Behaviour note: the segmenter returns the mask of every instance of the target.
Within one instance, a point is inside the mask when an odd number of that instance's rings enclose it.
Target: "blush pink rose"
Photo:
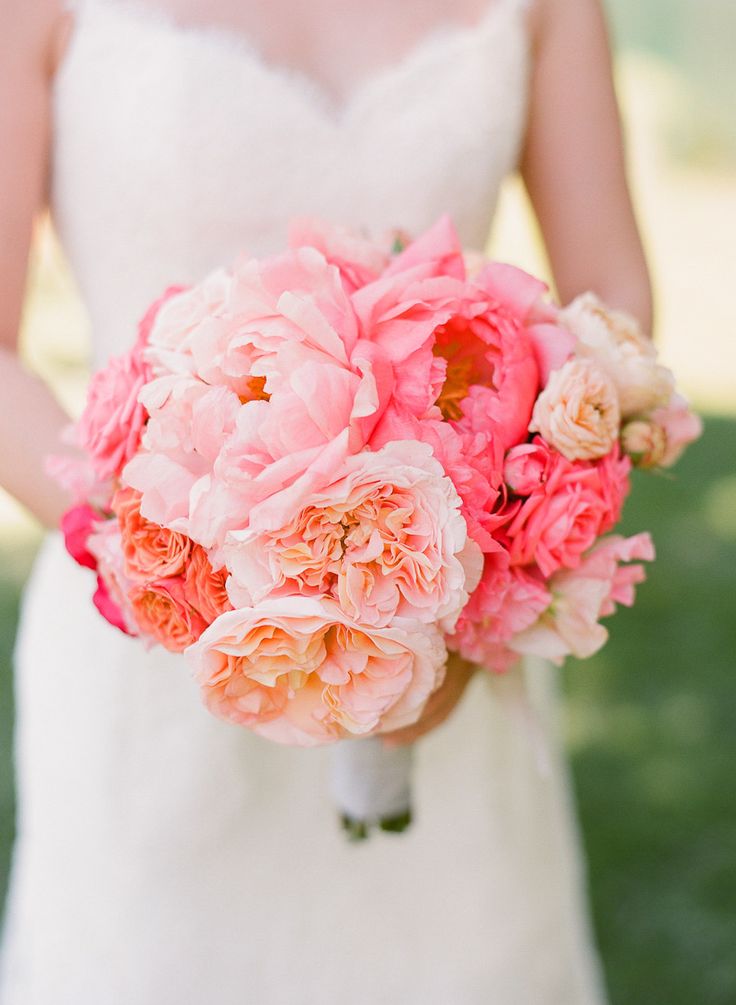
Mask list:
[[[141,494],[128,487],[121,487],[113,497],[112,508],[118,518],[120,527],[121,543],[125,574],[131,581],[142,582],[182,574],[188,560],[192,544],[189,538],[142,517],[140,510]]]
[[[618,520],[629,485],[630,460],[621,457],[617,445],[613,451],[598,462],[570,461],[558,454],[550,453],[551,466],[546,480],[526,497],[503,532],[502,538],[513,565],[537,565],[546,578],[561,566],[574,568],[580,563],[582,555],[593,545],[598,537],[612,528]]]
[[[134,586],[130,591],[128,597],[133,615],[141,633],[158,642],[168,650],[177,653],[182,652],[199,638],[206,627],[206,621],[188,603],[182,577],[172,577]]]
[[[568,654],[585,659],[598,651],[608,639],[608,632],[599,622],[600,618],[614,614],[617,603],[630,606],[634,603],[634,587],[645,579],[644,567],[639,564],[623,565],[634,560],[654,560],[654,549],[649,534],[640,534],[627,539],[619,536],[604,538],[584,557],[576,570],[561,570],[552,577],[549,586],[553,601],[533,625],[518,634],[510,644],[517,653],[540,656],[560,665]]]
[[[663,427],[647,419],[632,419],[625,424],[621,431],[621,445],[625,454],[630,457],[634,466],[642,468],[650,468],[660,466],[667,448],[667,439]]]
[[[268,594],[331,595],[347,615],[366,625],[387,625],[397,616],[438,623],[443,630],[450,630],[480,577],[481,551],[468,537],[459,495],[427,444],[398,440],[378,450],[350,456],[317,491],[304,496],[291,520],[281,527],[264,503],[247,531],[231,532],[221,552],[231,574],[227,593],[238,608],[255,603]]]
[[[443,679],[447,653],[437,627],[397,618],[391,627],[375,628],[355,624],[329,599],[296,596],[266,600],[254,607],[231,611],[220,616],[188,651],[206,706],[216,715],[251,728],[258,733],[279,742],[303,745],[327,743],[346,736],[396,729],[416,721],[427,700]]]

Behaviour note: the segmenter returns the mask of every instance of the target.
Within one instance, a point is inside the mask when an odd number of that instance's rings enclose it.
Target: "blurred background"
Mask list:
[[[706,419],[706,432],[669,477],[638,476],[625,512],[625,533],[652,528],[659,555],[634,609],[622,611],[611,623],[611,641],[596,658],[564,668],[565,725],[588,860],[594,919],[613,1005],[734,1005],[736,998],[736,694],[736,320],[734,309],[736,200],[736,2],[728,0],[607,0],[616,54],[617,85],[625,121],[631,177],[655,283],[658,340],[663,358]],[[49,227],[39,228],[23,330],[23,349],[28,362],[51,380],[60,398],[76,412],[85,386],[86,320]],[[9,498],[0,495],[0,894],[5,885],[13,831],[11,654],[21,587],[39,540],[39,529]],[[544,275],[546,266],[521,188],[512,180],[504,192],[492,240],[494,255]]]

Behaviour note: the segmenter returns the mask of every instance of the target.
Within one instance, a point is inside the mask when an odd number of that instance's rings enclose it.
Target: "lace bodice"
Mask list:
[[[516,162],[524,122],[527,67],[526,0],[493,0],[475,26],[447,26],[423,39],[399,63],[375,73],[337,107],[315,81],[264,60],[242,36],[223,28],[183,26],[134,0],[77,0],[75,32],[56,81],[51,209],[91,316],[95,362],[129,344],[133,324],[148,302],[170,283],[193,281],[244,251],[264,254],[282,247],[290,217],[315,214],[377,232],[396,226],[418,233],[444,211],[451,212],[465,243],[481,247],[487,237],[500,183]]]

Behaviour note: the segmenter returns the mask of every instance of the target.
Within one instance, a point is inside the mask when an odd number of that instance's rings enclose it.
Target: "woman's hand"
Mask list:
[[[434,692],[428,701],[420,719],[412,725],[380,735],[386,747],[392,747],[412,743],[441,724],[448,718],[459,702],[473,674],[480,669],[477,665],[463,659],[456,654],[450,653],[448,660],[445,680],[438,690]]]

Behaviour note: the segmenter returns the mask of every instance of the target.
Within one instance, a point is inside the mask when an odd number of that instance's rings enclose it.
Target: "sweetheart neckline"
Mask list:
[[[503,16],[518,16],[524,38],[528,45],[528,26],[525,15],[529,0],[491,0],[480,17],[472,24],[453,21],[443,22],[421,36],[396,62],[377,67],[347,90],[343,96],[334,95],[326,84],[307,71],[270,58],[245,34],[223,25],[179,22],[170,12],[146,6],[141,0],[78,0],[72,5],[75,21],[70,42],[56,75],[57,79],[61,77],[85,28],[85,18],[92,12],[104,11],[153,28],[179,39],[193,39],[223,49],[242,62],[249,61],[272,80],[297,90],[332,126],[339,127],[377,90],[381,90],[419,65],[440,45],[464,46],[480,38],[503,23]]]

